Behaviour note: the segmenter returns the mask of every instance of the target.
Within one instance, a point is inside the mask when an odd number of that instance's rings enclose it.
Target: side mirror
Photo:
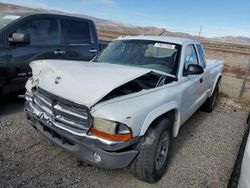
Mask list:
[[[30,36],[29,34],[21,33],[13,33],[10,39],[8,40],[13,43],[26,44],[30,44]]]
[[[187,70],[185,70],[183,75],[185,76],[190,75],[198,75],[203,73],[204,71],[204,70],[200,65],[194,64],[189,64],[187,68]]]

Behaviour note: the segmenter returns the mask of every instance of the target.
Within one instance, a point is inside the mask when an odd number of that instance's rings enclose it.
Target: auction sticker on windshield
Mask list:
[[[164,43],[156,43],[155,42],[154,47],[161,48],[174,49],[175,49],[175,45]]]

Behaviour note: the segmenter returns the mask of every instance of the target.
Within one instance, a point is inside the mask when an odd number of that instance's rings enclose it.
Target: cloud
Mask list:
[[[113,0],[91,0],[93,1],[85,0],[81,0],[82,3],[87,5],[88,4],[98,4],[111,5],[115,4],[115,1]]]
[[[16,0],[17,3],[21,5],[35,8],[46,8],[46,9],[50,7],[44,3],[43,3],[38,0]]]
[[[50,10],[55,10],[65,12],[70,12],[70,11],[56,7],[53,7],[46,4],[42,2],[40,1],[42,0],[3,0],[3,2],[15,4],[22,6],[33,8],[38,8]]]
[[[130,14],[135,16],[142,17],[149,17],[149,15],[145,13],[135,12],[130,12]]]
[[[101,0],[101,2],[108,5],[116,3],[113,1],[115,0]]]
[[[0,0],[2,1],[0,2],[13,4],[26,7],[35,8],[47,9],[52,10],[52,9],[54,10],[58,10],[59,12],[59,9],[54,7],[49,6],[44,3],[40,2],[40,0]]]

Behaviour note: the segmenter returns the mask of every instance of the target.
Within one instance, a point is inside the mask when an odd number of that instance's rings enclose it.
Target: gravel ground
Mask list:
[[[240,144],[246,124],[247,110],[227,99],[221,99],[214,112],[209,114],[201,111],[196,112],[181,129],[179,136],[174,141],[168,169],[166,173],[160,181],[153,185],[142,182],[134,178],[127,169],[115,170],[106,170],[94,167],[81,163],[61,149],[55,146],[44,138],[33,128],[28,124],[23,112],[23,100],[19,99],[8,99],[0,103],[0,187],[156,187],[226,187],[228,181],[233,167]]]

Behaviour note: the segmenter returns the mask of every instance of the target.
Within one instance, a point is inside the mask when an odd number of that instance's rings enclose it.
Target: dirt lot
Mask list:
[[[223,77],[221,85],[221,92],[226,95],[235,99],[238,99],[243,82],[243,78],[245,77],[248,64],[250,60],[250,56],[249,55],[236,53],[224,52],[216,50],[206,50],[207,56],[208,58],[213,59],[219,59],[223,60],[225,64],[224,69]],[[250,104],[250,73],[249,73],[247,82],[246,83],[246,88],[243,94],[243,95],[242,99],[246,101]]]
[[[161,187],[226,187],[236,156],[245,127],[247,112],[238,105],[227,99],[221,99],[214,112],[210,114],[199,111],[183,126],[179,135],[174,141],[174,143],[168,171],[160,181],[153,185],[147,184],[133,178],[127,169],[117,170],[106,170],[81,164],[74,158],[42,137],[39,133],[28,124],[23,113],[23,100],[19,99],[8,99],[0,104],[0,187],[108,187],[152,187],[156,186]]]
[[[237,104],[228,99],[223,98],[213,113],[209,114],[199,111],[185,124],[181,130],[180,134],[174,141],[169,167],[168,171],[160,181],[154,185],[147,184],[133,178],[127,169],[117,170],[106,170],[82,164],[63,150],[55,146],[44,138],[27,123],[23,111],[23,100],[10,98],[0,103],[0,187],[108,187],[174,187],[226,187],[231,172],[235,161],[238,150],[245,127],[245,122],[247,114],[247,110],[242,108]],[[211,50],[207,50],[208,58],[215,59],[223,59],[225,63],[225,69],[222,81],[221,88],[222,93],[237,100],[243,80],[244,72],[249,60],[249,56],[240,54],[230,53]],[[250,104],[250,82],[248,79],[247,86],[248,88],[242,97]]]

